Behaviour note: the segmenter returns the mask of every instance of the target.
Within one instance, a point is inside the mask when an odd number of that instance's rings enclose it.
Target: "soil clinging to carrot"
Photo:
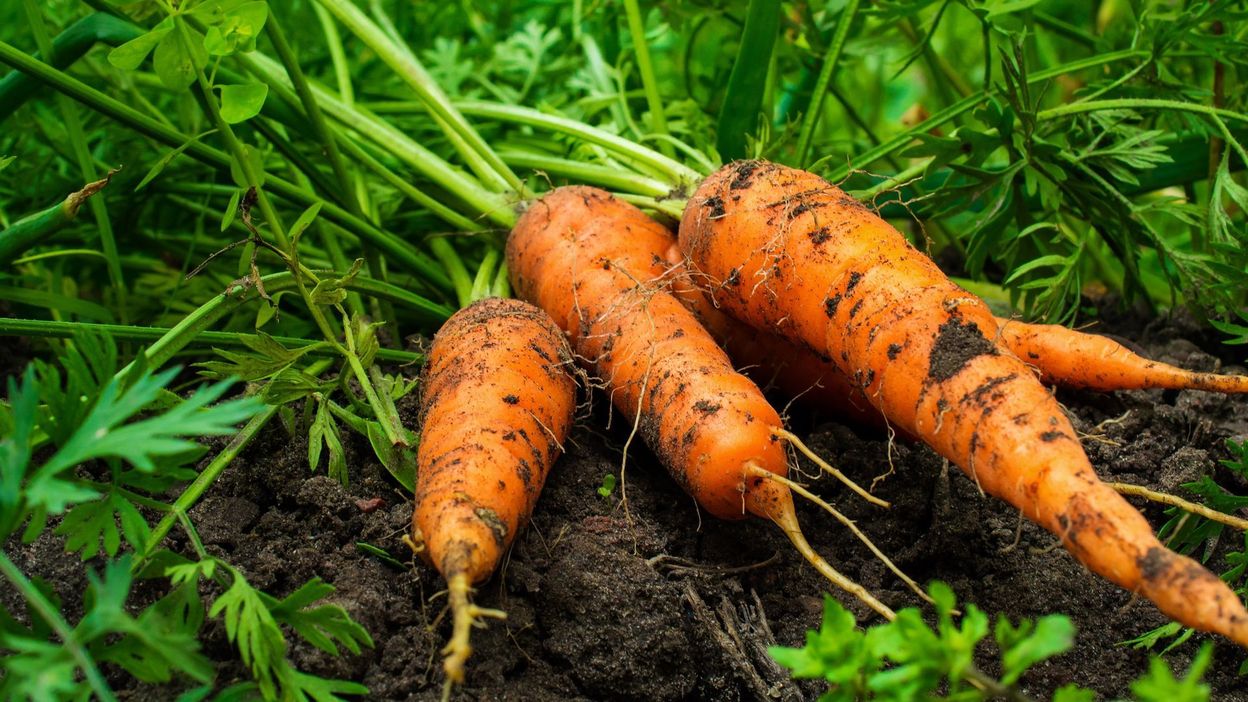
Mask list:
[[[781,700],[815,700],[820,684],[790,681],[759,652],[771,642],[796,646],[819,621],[826,582],[795,553],[782,533],[763,521],[725,522],[703,514],[645,451],[635,455],[628,472],[629,513],[596,493],[606,474],[617,474],[626,428],[600,434],[604,416],[595,415],[573,433],[566,456],[556,464],[533,518],[495,577],[478,590],[478,605],[507,609],[510,618],[475,633],[467,683],[460,700],[751,700],[773,686]],[[293,647],[294,662],[320,674],[361,680],[378,700],[435,700],[440,695],[439,651],[450,629],[445,620],[430,628],[445,603],[436,571],[418,562],[399,572],[355,548],[356,541],[376,544],[407,563],[412,559],[399,540],[410,523],[411,506],[362,442],[347,443],[350,489],[306,469],[306,437],[289,438],[276,424],[217,483],[191,513],[209,550],[241,567],[253,584],[281,596],[317,574],[338,588],[334,598],[367,628],[378,644],[358,657],[332,658],[303,644]],[[844,511],[914,578],[945,580],[962,600],[1013,618],[1056,612],[1071,615],[1078,628],[1076,650],[1035,668],[1023,681],[1026,692],[1045,699],[1061,684],[1075,680],[1111,698],[1126,695],[1128,683],[1147,668],[1146,653],[1116,644],[1167,622],[1150,604],[1087,572],[1042,529],[1025,521],[1001,501],[981,497],[972,482],[927,449],[898,442],[891,450],[896,472],[878,485],[877,494],[893,503],[889,511],[867,505],[825,478],[812,485]],[[1224,439],[1248,437],[1248,401],[1190,390],[1111,393],[1059,392],[1100,475],[1176,493],[1225,458]],[[798,506],[811,544],[893,607],[912,606],[915,598],[849,534],[814,508]],[[889,468],[887,439],[791,409],[793,427],[817,450],[863,484]],[[1185,321],[1146,321],[1130,316],[1105,329],[1138,342],[1151,357],[1194,369],[1213,370],[1226,349]],[[17,565],[48,580],[66,603],[70,622],[80,617],[81,570],[50,535],[28,546],[5,545]],[[1220,641],[1208,679],[1216,700],[1248,700],[1248,682],[1234,674],[1245,653]],[[208,624],[207,654],[222,661],[236,658],[221,626]],[[1228,567],[1224,556],[1243,539],[1227,532],[1207,563],[1217,573]],[[1168,655],[1173,668],[1185,668],[1203,634]],[[172,688],[138,690],[131,700],[169,700]],[[1156,526],[1163,521],[1162,509],[1133,500]],[[221,681],[245,674],[239,663],[224,666]],[[848,602],[864,624],[875,621],[865,607]],[[1218,472],[1220,482],[1239,494],[1248,489]],[[386,504],[366,510],[355,502],[381,497]],[[415,405],[406,404],[405,419],[414,424]],[[126,684],[121,676],[109,676],[119,690]],[[186,547],[176,532],[171,544]],[[994,673],[987,656],[979,664]],[[12,606],[12,591],[0,594]]]

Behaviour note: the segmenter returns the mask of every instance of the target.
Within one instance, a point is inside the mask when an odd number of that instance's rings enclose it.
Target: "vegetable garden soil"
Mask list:
[[[606,474],[618,474],[627,428],[618,416],[605,432],[606,404],[597,397],[554,468],[530,526],[519,538],[499,575],[479,589],[477,603],[506,610],[510,618],[475,631],[467,683],[454,698],[474,700],[804,700],[818,697],[822,682],[794,682],[764,653],[768,644],[801,645],[807,629],[819,626],[826,583],[794,550],[777,527],[759,520],[724,522],[700,513],[637,442],[626,468],[626,509],[618,486],[608,499],[597,494]],[[347,446],[352,483],[346,488],[307,467],[306,437],[291,438],[275,423],[225,474],[191,513],[208,548],[241,568],[254,585],[280,597],[315,575],[337,586],[334,596],[373,636],[377,645],[361,655],[332,658],[301,642],[291,651],[294,663],[317,674],[362,681],[378,700],[434,700],[441,694],[440,649],[449,633],[438,573],[413,559],[400,540],[410,524],[411,506],[362,441]],[[1147,669],[1148,654],[1119,644],[1167,622],[1152,605],[1089,573],[1041,530],[1002,502],[980,495],[973,481],[923,447],[888,442],[886,438],[844,426],[794,406],[789,419],[811,446],[863,485],[893,468],[874,488],[892,509],[873,508],[828,478],[809,481],[920,583],[939,578],[951,585],[960,600],[1012,618],[1067,613],[1079,627],[1075,650],[1034,668],[1021,683],[1027,693],[1046,700],[1062,683],[1077,682],[1109,698],[1128,695],[1128,683]],[[1058,396],[1071,413],[1101,477],[1176,492],[1228,456],[1223,440],[1248,436],[1248,400],[1192,391],[1148,391],[1101,394],[1061,391]],[[1240,372],[1234,352],[1187,320],[1112,315],[1100,330],[1137,343],[1150,357],[1195,369]],[[815,507],[800,503],[798,512],[811,543],[845,573],[897,608],[916,604],[916,598],[844,529]],[[81,571],[51,534],[28,548],[10,544],[16,564],[56,587],[73,622],[80,615]],[[1215,700],[1248,700],[1248,681],[1235,674],[1246,653],[1220,640],[1208,678]],[[237,660],[221,626],[210,621],[205,647],[214,659]],[[1227,530],[1207,564],[1218,573],[1226,569],[1224,555],[1243,540]],[[1171,666],[1185,671],[1202,635],[1167,655]],[[377,545],[408,566],[399,570],[357,548],[357,541]],[[169,688],[135,690],[127,699],[170,699]],[[1134,499],[1156,527],[1164,521],[1163,509]],[[864,625],[879,620],[863,606],[848,603]],[[995,653],[986,647],[979,666],[993,674]],[[245,677],[238,662],[223,665],[222,676]],[[1218,481],[1244,494],[1224,469]],[[171,545],[186,547],[176,531]]]

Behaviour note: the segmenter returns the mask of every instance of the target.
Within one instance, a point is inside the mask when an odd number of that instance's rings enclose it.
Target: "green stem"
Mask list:
[[[456,292],[458,301],[461,308],[471,304],[472,298],[472,279],[458,254],[445,238],[434,236],[429,243],[430,249],[439,260],[450,276]]]
[[[1161,109],[1190,112],[1223,119],[1231,119],[1237,121],[1248,122],[1248,116],[1231,110],[1172,100],[1137,98],[1123,98],[1070,103],[1036,113],[1037,121],[1047,121],[1075,114],[1099,111],[1133,109]]]
[[[859,5],[859,0],[849,0],[842,13],[822,66],[806,113],[803,120],[799,135],[795,159],[798,167],[805,167],[814,132],[822,113],[822,104],[846,41],[850,27],[855,20]]]
[[[333,18],[321,3],[313,3],[313,7],[321,25],[334,69],[337,91],[347,105],[352,105],[355,101],[353,85],[351,80],[350,65],[347,60],[339,32]]]
[[[66,648],[82,670],[87,683],[101,702],[115,702],[116,698],[87,652],[74,638],[74,632],[62,617],[57,609],[27,577],[9,559],[6,553],[0,548],[0,572],[8,579],[27,602],[32,610],[44,619],[61,640]]]
[[[852,158],[850,164],[838,167],[825,177],[832,182],[839,182],[849,175],[852,169],[866,168],[877,160],[906,146],[916,135],[936,128],[975,108],[990,97],[1001,93],[997,90],[984,91],[961,100],[939,111],[917,125],[873,148]],[[1046,81],[1061,75],[1134,58],[1146,58],[1150,56],[1149,51],[1131,49],[1107,53],[1083,59],[1049,69],[1029,74],[1027,80],[1028,85]]]
[[[0,266],[4,266],[75,221],[82,204],[107,184],[106,179],[88,185],[81,190],[71,194],[62,201],[45,210],[30,215],[19,220],[0,232]]]
[[[279,247],[284,251],[290,249],[289,241],[283,224],[264,187],[265,182],[262,171],[257,170],[254,163],[247,156],[244,146],[235,134],[230,124],[222,117],[219,104],[213,88],[202,68],[195,67],[195,80],[200,89],[210,120],[214,123],[235,163],[243,175],[248,186],[255,191],[258,204],[269,228],[273,233]],[[188,33],[186,26],[175,17],[175,29],[187,55],[192,55],[194,51],[192,44],[193,39]]]
[[[474,301],[492,295],[492,289],[494,268],[498,264],[500,256],[498,249],[490,248],[486,252],[476,274],[473,279],[470,296],[470,300]]]
[[[650,113],[651,130],[657,135],[670,135],[660,93],[649,51],[649,46],[645,36],[644,20],[637,0],[624,0],[629,29],[637,59],[638,68]],[[661,142],[661,149],[664,155],[670,158],[674,155],[670,145]]]
[[[475,212],[485,213],[491,217],[507,208],[509,197],[491,191],[414,140],[388,122],[355,105],[350,105],[324,88],[313,84],[312,91],[321,108],[344,127],[356,131],[464,202]],[[290,91],[289,78],[273,60],[257,52],[237,58],[248,71],[271,86],[281,86]],[[511,226],[504,221],[498,224]]]
[[[29,75],[91,108],[131,128],[172,148],[191,142],[184,153],[206,164],[228,172],[231,157],[216,148],[203,144],[157,120],[147,116],[86,84],[33,58],[5,42],[0,41],[0,61]],[[304,207],[320,202],[323,206],[322,214],[362,238],[371,242],[396,261],[421,274],[434,285],[445,290],[450,289],[450,282],[439,266],[430,257],[412,248],[400,239],[351,214],[336,204],[327,202],[305,189],[274,176],[267,176],[266,184],[272,192]]]
[[[539,170],[552,175],[566,178],[576,183],[589,184],[610,189],[616,189],[657,198],[666,196],[672,192],[672,186],[659,180],[623,171],[618,168],[600,165],[528,151],[512,150],[500,147],[499,155],[514,168]]]
[[[107,334],[119,340],[142,342],[156,341],[170,332],[170,328],[128,325],[11,318],[0,318],[0,336],[32,336],[58,338],[72,338],[75,333],[86,331]],[[197,345],[217,347],[248,348],[250,343],[258,342],[261,336],[253,334],[205,330],[198,333],[189,343]],[[306,352],[314,356],[338,355],[326,342],[281,336],[271,336],[273,340],[290,349],[300,349],[314,347]],[[378,358],[385,361],[400,363],[416,363],[423,359],[423,355],[400,350],[383,348],[378,351]]]
[[[464,114],[544,129],[574,137],[601,146],[623,159],[650,167],[668,177],[674,186],[693,186],[701,182],[703,176],[673,159],[626,139],[571,119],[520,106],[507,105],[485,101],[463,100],[455,103]]]
[[[358,197],[353,196],[354,183],[339,150],[338,145],[325,119],[319,104],[275,15],[271,13],[265,27],[279,59],[282,63],[324,153],[329,161],[347,210],[361,219],[367,219]],[[386,281],[386,272],[379,255],[374,247],[364,241],[362,248],[370,276],[378,280]],[[397,324],[392,310],[384,303],[381,310],[382,316],[391,325]],[[333,231],[326,227],[321,227],[327,239],[335,238]],[[395,339],[399,338],[398,329],[394,326],[391,330]]]
[[[166,363],[192,340],[247,300],[242,297],[233,297],[243,286],[234,286],[225,294],[215,296],[185,317],[156,342],[149,346],[145,354],[150,368],[158,368]],[[392,285],[357,276],[344,282],[345,288],[411,306],[421,312],[423,317],[432,321],[443,321],[452,314],[453,310],[415,295],[405,290]],[[297,281],[289,271],[267,275],[261,279],[267,291],[274,293],[294,289]]]
[[[59,69],[68,66],[84,55],[98,42],[114,46],[122,44],[142,35],[145,30],[129,22],[107,14],[97,13],[78,20],[60,33],[52,42],[51,51],[42,53],[36,57]],[[39,91],[39,81],[23,72],[14,71],[0,79],[0,124]]]
[[[120,318],[126,322],[127,309],[125,280],[122,271],[111,221],[103,199],[95,198],[89,202],[97,227],[111,285],[115,294]],[[68,137],[83,180],[89,182],[97,180],[95,161],[90,151],[80,117],[73,104],[66,96],[58,94],[56,98]],[[41,10],[34,0],[24,0],[24,6],[30,27],[42,56],[53,56],[55,52],[52,39],[48,35]]]
[[[452,226],[465,231],[481,231],[485,228],[476,221],[469,219],[412,185],[410,180],[395,173],[346,135],[340,135],[341,145],[350,157],[360,162],[366,167],[398,190],[404,195]],[[514,223],[514,214],[512,219],[502,222],[506,227]],[[502,208],[501,212],[508,212],[510,208]]]
[[[474,153],[490,167],[476,174],[488,185],[498,190],[512,189],[524,197],[525,189],[522,181],[515,176],[455,107],[412,52],[405,45],[392,42],[389,36],[349,0],[317,0],[385,62],[405,82],[413,89],[432,114],[464,139],[468,152],[461,150],[461,154]]]

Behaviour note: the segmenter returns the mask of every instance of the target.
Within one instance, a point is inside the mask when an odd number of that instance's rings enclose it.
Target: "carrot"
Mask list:
[[[702,508],[722,519],[739,519],[751,515],[772,520],[779,525],[802,555],[830,580],[890,619],[893,611],[836,570],[813,551],[802,534],[794,510],[783,439],[794,440],[754,383],[734,370],[728,357],[683,305],[666,290],[672,273],[663,257],[673,240],[669,231],[636,208],[594,187],[565,187],[554,190],[532,205],[516,224],[507,243],[507,259],[515,293],[545,309],[567,333],[575,352],[592,366],[594,375],[603,383],[615,407],[627,417],[667,469]]]
[[[572,359],[562,333],[541,310],[518,300],[487,298],[459,311],[446,322],[435,338],[424,369],[420,407],[421,436],[413,518],[413,541],[418,552],[446,578],[453,619],[453,636],[443,652],[448,687],[463,680],[463,665],[470,654],[469,635],[474,621],[485,616],[502,617],[501,612],[479,608],[470,602],[470,587],[488,579],[532,511],[548,472],[570,428],[575,404],[575,384],[564,368]]]
[[[811,173],[752,160],[729,165],[707,179],[688,203],[679,231],[680,247],[709,279],[717,302],[738,319],[819,351],[864,390],[869,400],[889,419],[962,468],[985,491],[1007,501],[1060,538],[1066,548],[1093,571],[1152,600],[1164,613],[1188,626],[1222,634],[1248,646],[1248,612],[1228,586],[1196,562],[1165,549],[1141,514],[1096,476],[1063,409],[1023,362],[994,343],[999,326],[985,303],[952,283],[930,259],[913,248],[895,229],[845,193]]]
[[[712,335],[741,371],[765,387],[774,386],[788,397],[799,398],[851,422],[880,428],[884,426],[883,417],[838,368],[809,349],[795,344],[779,336],[750,328],[720,310],[692,276],[682,275],[674,278],[671,291],[694,315],[702,326]],[[686,259],[674,240],[665,258],[672,267],[683,267]]]
[[[1146,359],[1107,337],[1075,331],[1059,325],[1030,324],[1012,320],[1000,319],[999,343],[1023,360],[1039,369],[1042,381],[1065,386],[1104,391],[1155,388],[1200,390],[1233,394],[1248,393],[1248,377],[1197,372]]]

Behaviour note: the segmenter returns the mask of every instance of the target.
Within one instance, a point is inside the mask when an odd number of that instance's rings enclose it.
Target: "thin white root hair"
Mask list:
[[[839,588],[858,599],[880,615],[891,621],[896,617],[895,612],[876,598],[871,592],[838,571],[812,548],[802,532],[791,503],[779,513],[768,516],[783,530],[800,554],[822,575]],[[749,475],[770,479],[788,480],[750,462],[745,468]]]
[[[794,447],[823,470],[834,477],[870,503],[886,508],[890,507],[890,503],[878,497],[874,496],[816,454],[796,435],[782,428],[772,428],[772,434],[784,440]]]
[[[760,468],[766,474],[766,478],[781,483],[797,494],[809,500],[830,514],[853,533],[881,562],[923,600],[930,603],[934,603],[930,596],[924,591],[919,584],[906,574],[887,557],[873,542],[870,538],[857,527],[855,523],[828,503],[796,482]]]

